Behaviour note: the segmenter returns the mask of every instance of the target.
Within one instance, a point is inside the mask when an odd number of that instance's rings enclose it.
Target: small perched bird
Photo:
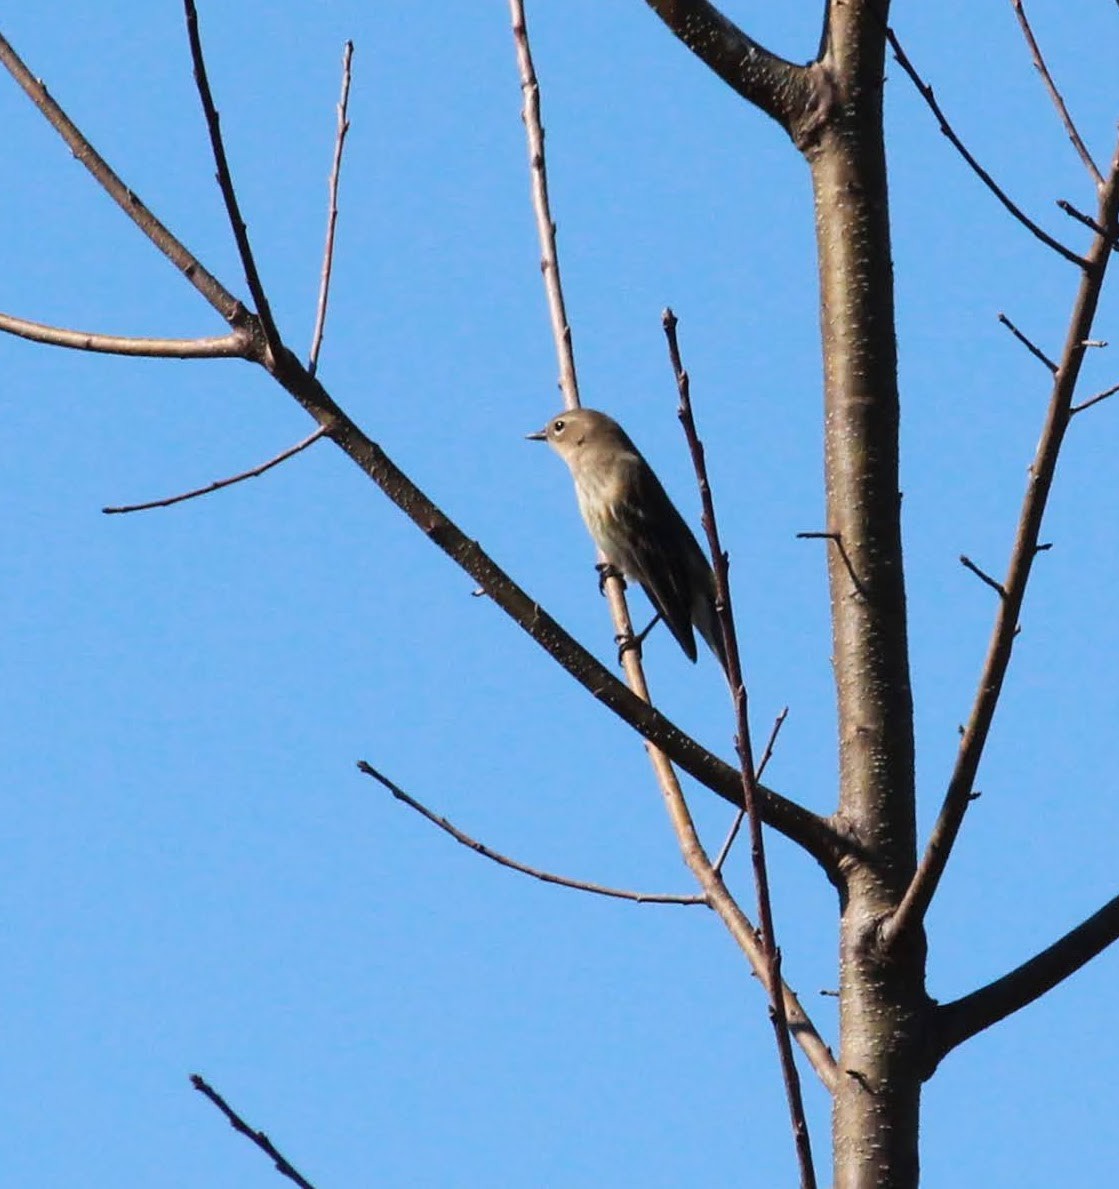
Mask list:
[[[638,582],[690,660],[697,660],[693,623],[726,670],[722,633],[715,609],[715,579],[708,559],[653,471],[621,426],[606,414],[581,407],[554,416],[542,431],[527,435],[529,440],[546,441],[568,465],[574,481],[579,508],[592,538],[610,565]]]

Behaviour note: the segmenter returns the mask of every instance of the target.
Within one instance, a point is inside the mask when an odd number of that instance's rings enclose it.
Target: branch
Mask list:
[[[822,124],[833,93],[818,65],[800,66],[782,59],[752,39],[707,0],[645,0],[648,5],[680,41],[734,91],[778,122],[801,148],[808,143]]]
[[[1108,265],[1119,209],[1119,146],[1101,194],[1097,221],[1104,233],[1096,236],[1090,246],[1054,381],[1046,419],[1030,472],[1012,553],[972,711],[966,725],[942,807],[917,870],[895,914],[884,928],[884,940],[891,946],[920,926],[945,868],[971,798],[972,789],[1006,675],[1032,565],[1039,548],[1040,531],[1063,439],[1074,409],[1072,403]]]
[[[898,62],[909,77],[939,123],[940,130],[983,183],[1013,217],[1038,239],[1067,260],[1082,268],[1086,268],[1086,261],[1046,232],[1017,206],[999,186],[965,146],[948,121],[935,97],[932,87],[924,82],[908,58],[892,28],[886,27],[886,36]]]
[[[171,339],[108,335],[58,327],[0,313],[0,330],[31,341],[64,348],[125,356],[194,359],[250,357],[252,339],[242,328],[224,336],[187,339]]]
[[[264,345],[258,319],[233,298],[129,191],[0,37],[0,59],[88,169],[152,242],[180,267],[203,296],[235,326],[243,326],[253,343],[248,359],[259,364],[323,427],[327,436],[435,543],[507,614],[593,696],[665,752],[694,778],[735,806],[741,805],[740,779],[736,770],[703,748],[651,706],[641,700],[579,644],[401,471],[378,445],[367,437],[288,348],[270,354]],[[851,844],[830,821],[769,790],[763,789],[762,819],[804,847],[836,883],[840,859],[851,851]]]
[[[1003,585],[982,570],[969,556],[961,554],[959,560],[962,565],[998,594],[1001,598],[1006,599],[1006,591]]]
[[[350,127],[348,116],[348,100],[351,81],[351,67],[353,51],[353,41],[346,41],[343,52],[341,93],[337,109],[337,129],[332,167],[328,187],[329,194],[327,224],[320,283],[320,289],[308,365],[308,374],[315,376],[324,333],[333,261],[335,233],[338,214],[337,200],[342,156],[345,139]]]
[[[264,1132],[252,1129],[200,1075],[194,1073],[190,1079],[193,1087],[211,1101],[225,1116],[234,1129],[248,1138],[272,1159],[278,1171],[302,1189],[314,1189],[313,1185],[302,1176],[278,1151]]]
[[[522,863],[497,852],[463,832],[444,817],[438,815],[413,798],[387,777],[363,760],[356,765],[360,771],[376,780],[392,794],[395,799],[410,807],[462,845],[503,867],[525,874],[543,882],[607,897],[642,903],[689,905],[708,903],[704,895],[680,895],[653,893],[642,893],[612,888],[595,883],[557,875]]]
[[[757,779],[760,780],[772,756],[777,738],[790,710],[787,705],[778,715],[772,727],[760,762],[757,768]],[[721,871],[737,836],[747,811],[743,807],[737,813],[713,865],[716,872]]]
[[[213,482],[205,486],[174,496],[139,504],[120,506],[108,506],[101,509],[104,514],[123,514],[171,506],[236,484],[248,479],[260,476],[269,470],[306,449],[326,434],[326,427],[320,426],[300,442],[277,455],[268,461],[256,467],[231,477]]]
[[[1079,413],[1109,398],[1119,391],[1119,383],[1107,389],[1080,403],[1072,406],[1069,413],[1075,414]]]
[[[1010,0],[1032,56],[1033,61],[1058,112],[1070,140],[1098,188],[1102,188],[1104,184],[1103,177],[1085,145],[1068,111],[1063,98],[1055,84],[1045,62],[1028,20],[1021,0]]]
[[[935,1038],[930,1070],[949,1052],[973,1036],[1033,1002],[1073,974],[1119,938],[1119,895],[1049,947],[998,980],[938,1009],[934,1020]]]
[[[0,34],[0,61],[72,151],[74,156],[92,175],[109,195],[144,234],[183,274],[225,321],[235,328],[245,324],[247,320],[244,307],[146,207],[109,166],[49,94],[45,85],[35,78],[7,41]]]
[[[764,964],[764,981],[771,1006],[771,1014],[792,1125],[803,1189],[815,1189],[816,1179],[800,1084],[792,1051],[781,989],[781,955],[775,934],[762,827],[758,812],[758,778],[754,765],[748,715],[748,698],[741,665],[729,583],[728,558],[721,545],[711,489],[706,469],[704,449],[696,429],[690,399],[690,379],[682,363],[677,336],[677,318],[672,310],[666,308],[661,318],[679,394],[679,417],[689,445],[703,509],[702,519],[712,560],[716,591],[716,612],[719,618],[727,664],[726,668],[735,708],[737,734],[736,747],[740,761],[744,806],[748,817],[752,863]]]
[[[1057,364],[1053,361],[1022,332],[1004,313],[1000,312],[998,316],[998,321],[1009,330],[1012,335],[1037,359],[1044,364],[1051,374],[1055,374],[1057,370]]]
[[[220,117],[211,94],[199,33],[197,11],[193,0],[183,0],[195,81],[203,108],[217,172],[217,179],[241,260],[247,283],[257,310],[266,344],[271,355],[276,355],[284,348],[255,262],[248,236],[247,227],[241,215],[231,176],[220,129]]]

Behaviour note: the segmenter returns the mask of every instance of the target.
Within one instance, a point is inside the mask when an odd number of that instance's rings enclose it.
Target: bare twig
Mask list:
[[[195,0],[183,0],[195,81],[203,109],[217,172],[217,179],[241,260],[246,280],[259,317],[266,345],[274,358],[280,356],[283,346],[253,255],[245,222],[241,214],[230,171],[220,128],[220,117],[215,105],[209,83],[200,37]]]
[[[805,531],[796,533],[796,539],[809,540],[828,540],[835,544],[852,583],[853,587],[861,596],[865,597],[865,590],[857,575],[840,533],[829,531]]]
[[[1069,977],[1119,938],[1119,895],[1049,947],[998,980],[938,1009],[933,1024],[935,1047],[932,1057],[933,1066],[947,1053],[971,1037],[1026,1006]]]
[[[571,329],[566,311],[556,245],[556,225],[550,210],[539,87],[531,52],[523,0],[510,0],[510,8],[523,100],[522,119],[525,127],[530,166],[532,200],[541,251],[541,266],[559,370],[559,386],[567,409],[578,407],[580,403]]]
[[[1004,313],[1000,312],[997,317],[999,322],[1008,329],[1011,333],[1032,355],[1046,366],[1050,373],[1055,374],[1057,369],[1057,364],[1052,360],[1023,333]]]
[[[757,767],[756,778],[760,780],[772,756],[777,737],[789,713],[789,707],[785,706],[778,715],[772,727],[760,762]],[[720,872],[724,865],[745,817],[745,808],[737,812],[723,844],[713,865],[715,871]]]
[[[941,131],[982,182],[1012,216],[1038,239],[1067,260],[1081,268],[1085,267],[1085,260],[1046,232],[1017,206],[965,146],[948,121],[935,97],[932,87],[924,82],[906,54],[892,28],[886,27],[886,36],[897,60],[914,85],[937,120]]]
[[[267,1135],[262,1131],[254,1130],[231,1108],[220,1094],[215,1090],[198,1074],[193,1074],[190,1079],[193,1087],[212,1102],[225,1116],[234,1130],[247,1137],[271,1159],[278,1171],[302,1189],[314,1189],[313,1185],[300,1174],[275,1147]]]
[[[1116,384],[1081,403],[1071,406],[1070,411],[1071,414],[1079,413],[1109,398],[1119,391],[1119,384]]]
[[[959,560],[963,566],[971,572],[983,582],[998,593],[1001,598],[1006,598],[1006,591],[1003,585],[989,575],[984,571],[966,555],[960,554]]]
[[[1033,562],[1037,554],[1041,528],[1064,436],[1072,415],[1072,403],[1107,270],[1119,212],[1119,149],[1117,145],[1101,195],[1096,220],[1105,234],[1097,235],[1090,246],[1054,381],[1045,423],[1029,473],[1010,562],[972,709],[960,743],[955,764],[940,811],[921,860],[892,920],[884,928],[884,939],[891,947],[921,924],[944,870],[972,796],[974,783],[1006,675]]]
[[[241,328],[225,336],[187,339],[172,339],[111,335],[75,330],[36,322],[0,312],[0,330],[42,344],[71,349],[133,357],[199,359],[251,357],[252,338]]]
[[[277,455],[265,463],[231,477],[215,481],[203,487],[170,497],[138,504],[119,506],[108,506],[101,509],[104,514],[123,514],[171,506],[236,484],[261,475],[267,471],[306,449],[325,435],[327,431],[326,427],[320,426],[300,442]]]
[[[701,894],[684,895],[661,893],[644,893],[612,888],[592,882],[565,877],[527,865],[495,851],[465,833],[444,817],[435,813],[413,798],[386,776],[363,760],[357,763],[358,769],[381,784],[399,801],[408,806],[464,846],[499,865],[524,874],[543,882],[607,897],[642,903],[684,905],[707,904],[707,898]]]
[[[1109,234],[1097,224],[1092,217],[1082,212],[1066,200],[1060,199],[1055,201],[1059,209],[1097,234],[1104,237],[1111,243],[1113,250],[1119,251],[1119,242],[1114,235]]]
[[[706,469],[704,448],[698,436],[691,407],[689,376],[682,364],[677,335],[677,319],[672,309],[666,309],[661,317],[679,395],[679,415],[691,453],[703,509],[702,521],[711,553],[716,587],[716,611],[719,617],[737,723],[736,748],[740,760],[745,809],[748,819],[751,843],[751,855],[762,944],[765,962],[765,983],[772,1010],[771,1014],[793,1129],[803,1189],[814,1189],[816,1180],[803,1101],[786,1019],[781,985],[781,956],[775,933],[759,805],[757,774],[754,764],[748,717],[748,697],[742,672],[730,591],[728,559],[720,540],[713,498]]]
[[[153,214],[111,168],[50,95],[45,85],[33,75],[8,42],[0,34],[0,61],[71,150],[76,158],[153,244],[173,263],[216,311],[234,328],[245,324],[246,312],[243,306]]]
[[[308,374],[315,376],[324,333],[331,278],[336,224],[338,216],[338,191],[344,142],[350,126],[348,118],[348,101],[351,82],[351,66],[354,46],[352,41],[346,41],[343,52],[341,93],[337,109],[337,129],[332,166],[328,186],[329,195],[327,224],[316,316],[308,362]]]
[[[1070,140],[1093,179],[1097,187],[1102,187],[1104,183],[1103,177],[1079,134],[1060,92],[1056,86],[1045,62],[1025,12],[1022,0],[1010,0],[1032,56],[1033,62],[1041,77],[1048,93],[1057,110]]]

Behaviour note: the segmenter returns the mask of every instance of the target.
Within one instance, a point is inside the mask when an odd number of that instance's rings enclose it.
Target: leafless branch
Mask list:
[[[937,101],[932,87],[924,82],[906,54],[892,28],[887,27],[886,36],[898,62],[911,80],[938,122],[941,131],[976,175],[1011,215],[1037,238],[1068,261],[1082,268],[1086,266],[1086,261],[1046,232],[1016,205],[970,152],[951,126]]]
[[[865,597],[865,590],[857,575],[840,533],[828,531],[804,531],[796,533],[796,539],[807,540],[827,540],[835,544],[849,576],[853,587],[861,596]]]
[[[1107,399],[1119,391],[1119,384],[1117,384],[1097,394],[1085,401],[1070,408],[1070,413],[1075,414],[1079,413]]]
[[[1006,598],[1006,591],[1002,584],[993,578],[984,571],[966,555],[961,554],[959,560],[962,565],[987,585],[998,593],[1001,598]]]
[[[153,244],[177,267],[213,308],[235,329],[248,321],[244,307],[146,207],[135,193],[125,185],[51,96],[45,85],[32,74],[8,42],[0,34],[0,62],[6,69],[71,150],[76,158]]]
[[[1033,62],[1041,77],[1048,93],[1058,112],[1070,140],[1098,188],[1105,184],[1103,177],[1080,136],[1060,92],[1056,86],[1045,62],[1025,12],[1022,0],[1010,0],[1031,54]]]
[[[135,357],[152,357],[185,359],[248,358],[251,352],[251,337],[241,328],[225,336],[187,339],[172,339],[109,335],[54,326],[0,313],[0,330],[38,343],[70,349]]]
[[[934,1048],[932,1066],[953,1049],[971,1037],[1026,1006],[1069,977],[1119,938],[1119,895],[1049,947],[998,980],[938,1009],[934,1023]]]
[[[338,216],[338,192],[344,143],[350,126],[348,118],[348,101],[351,82],[351,67],[353,52],[353,41],[346,41],[343,52],[341,93],[337,109],[337,129],[332,166],[328,186],[329,199],[326,234],[316,315],[308,364],[308,373],[313,377],[316,372],[324,333],[331,278],[336,224]]]
[[[265,463],[231,477],[215,481],[203,487],[170,497],[143,503],[121,506],[108,506],[101,509],[104,514],[123,514],[171,506],[236,484],[248,479],[260,476],[269,470],[306,449],[325,435],[327,431],[326,427],[320,426],[297,444],[283,451]]]
[[[781,953],[776,939],[764,845],[764,835],[758,810],[759,798],[749,725],[748,698],[741,664],[730,589],[728,560],[721,544],[712,494],[706,468],[704,448],[697,433],[690,398],[690,379],[682,363],[677,334],[678,320],[671,309],[665,309],[661,318],[679,396],[678,414],[689,446],[703,508],[702,523],[706,533],[715,576],[716,606],[725,650],[727,675],[734,703],[737,733],[735,742],[740,762],[744,806],[748,819],[751,844],[751,856],[764,961],[764,980],[771,1006],[771,1014],[797,1151],[802,1189],[815,1189],[816,1179],[800,1083],[792,1051],[781,989]]]
[[[246,280],[259,317],[265,341],[271,355],[278,358],[283,346],[253,255],[245,222],[241,214],[228,163],[220,128],[220,117],[215,105],[209,83],[200,37],[195,0],[183,0],[195,81],[203,109],[217,171],[217,179],[241,260]]]
[[[737,837],[746,812],[744,808],[737,812],[723,844],[713,865],[715,872],[721,872],[733,844]],[[786,705],[778,715],[772,728],[756,774],[759,782],[772,756],[777,737],[789,713],[789,709]]]
[[[1004,313],[1000,312],[998,316],[998,321],[1009,330],[1014,337],[1037,359],[1045,365],[1052,375],[1057,372],[1057,364],[1052,360],[1023,333]]]
[[[1100,227],[1092,217],[1082,212],[1066,200],[1060,199],[1055,201],[1059,209],[1097,234],[1109,240],[1113,250],[1119,250],[1119,241]]]
[[[778,57],[750,37],[707,0],[646,0],[648,5],[681,42],[733,90],[778,122],[798,144],[803,146],[822,122],[826,105],[832,96],[826,75],[814,64],[807,66],[796,65]]]
[[[977,772],[1007,671],[1029,578],[1039,545],[1039,536],[1064,436],[1072,415],[1072,402],[1111,254],[1110,243],[1115,236],[1119,209],[1119,149],[1117,145],[1100,198],[1096,219],[1104,234],[1097,235],[1089,249],[1053,385],[1046,419],[1030,470],[1011,557],[973,707],[961,739],[955,766],[937,819],[916,872],[892,920],[884,928],[884,940],[890,945],[920,926],[943,873],[970,801]]]
[[[265,1132],[252,1129],[200,1075],[192,1074],[190,1080],[195,1089],[212,1102],[225,1116],[234,1130],[247,1137],[273,1161],[277,1170],[302,1189],[314,1189],[313,1185],[300,1174],[275,1147]]]
[[[700,894],[685,895],[637,892],[609,887],[592,882],[565,877],[527,865],[495,851],[465,833],[444,817],[438,815],[413,798],[396,784],[362,759],[357,765],[358,769],[378,782],[390,792],[394,798],[411,808],[462,845],[499,865],[524,874],[543,882],[607,897],[642,903],[684,905],[707,904],[707,898]]]

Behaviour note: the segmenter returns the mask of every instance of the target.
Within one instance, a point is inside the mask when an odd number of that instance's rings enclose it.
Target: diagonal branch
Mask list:
[[[352,73],[351,68],[354,45],[352,41],[346,41],[343,52],[341,93],[337,109],[337,128],[332,166],[328,186],[329,193],[327,224],[316,316],[308,362],[308,371],[313,376],[316,372],[323,339],[330,288],[334,250],[335,233],[338,215],[338,192],[344,143],[350,127],[348,116],[348,102]]]
[[[313,1185],[300,1174],[275,1147],[265,1132],[252,1129],[200,1075],[192,1074],[190,1080],[195,1089],[214,1104],[226,1118],[234,1130],[245,1136],[272,1159],[277,1170],[302,1189],[314,1189]]]
[[[45,85],[32,74],[8,42],[0,34],[0,61],[71,150],[76,158],[145,235],[181,272],[225,321],[235,328],[246,324],[246,312],[243,306],[151,212],[110,167],[51,96]]]
[[[934,1024],[934,1048],[930,1056],[930,1071],[945,1055],[968,1039],[1031,1003],[1062,982],[1119,939],[1119,895],[1049,947],[998,980],[938,1009]]]
[[[682,364],[677,335],[677,319],[672,309],[664,309],[662,322],[679,395],[679,415],[690,449],[703,509],[702,521],[712,559],[716,591],[716,607],[727,663],[727,675],[734,703],[736,720],[736,748],[740,761],[744,805],[748,820],[765,984],[771,1007],[771,1014],[792,1125],[803,1189],[815,1189],[816,1179],[800,1083],[792,1051],[781,989],[781,954],[775,934],[762,828],[758,812],[759,794],[749,726],[748,699],[740,659],[729,582],[728,558],[721,544],[702,442],[696,429],[690,399],[690,379]]]
[[[233,476],[212,482],[206,486],[173,496],[137,504],[121,506],[108,506],[101,509],[104,514],[123,514],[172,506],[213,492],[261,475],[290,458],[308,448],[326,434],[326,428],[320,425],[317,429],[295,445],[286,449],[264,463]]]
[[[1063,98],[1053,80],[1034,35],[1023,5],[1022,0],[1011,0],[1012,6],[1031,54],[1033,62],[1058,113],[1070,140],[1099,189],[1104,185],[1104,179],[1081,137],[1069,113]]]
[[[940,130],[976,175],[1011,215],[1037,238],[1068,261],[1082,268],[1086,267],[1086,261],[1045,231],[1016,205],[969,151],[948,121],[936,98],[932,87],[924,82],[906,54],[892,28],[886,27],[886,36],[898,62],[909,77],[938,122]]]
[[[254,258],[248,236],[247,227],[241,215],[220,130],[220,117],[215,105],[209,84],[199,33],[197,11],[193,0],[183,0],[195,80],[203,108],[217,171],[217,178],[248,286],[257,310],[266,344],[271,354],[276,355],[283,346]]]
[[[391,793],[394,798],[412,809],[462,845],[499,865],[524,874],[543,882],[607,897],[643,903],[687,905],[707,904],[707,898],[701,894],[683,895],[634,892],[562,876],[527,865],[495,851],[465,833],[444,817],[433,812],[368,763],[363,760],[357,763],[358,769],[378,782]]]
[[[955,765],[941,809],[920,864],[892,920],[885,925],[884,938],[891,947],[921,923],[941,878],[971,798],[971,793],[1010,660],[1024,597],[1038,547],[1041,527],[1063,439],[1074,410],[1072,403],[1111,253],[1110,240],[1114,237],[1119,209],[1119,145],[1100,198],[1097,220],[1105,234],[1097,235],[1090,246],[1053,385],[1046,420],[1030,471],[1009,566],[975,700],[961,741]]]
[[[0,313],[0,331],[43,344],[71,349],[133,357],[175,358],[184,359],[246,358],[251,355],[252,338],[242,327],[225,336],[184,339],[174,339],[109,335],[54,326]]]
[[[830,88],[824,85],[824,77],[816,66],[800,66],[778,57],[750,37],[707,0],[645,0],[648,5],[681,42],[734,91],[778,122],[799,146],[807,143],[823,119],[823,109],[831,95]]]

